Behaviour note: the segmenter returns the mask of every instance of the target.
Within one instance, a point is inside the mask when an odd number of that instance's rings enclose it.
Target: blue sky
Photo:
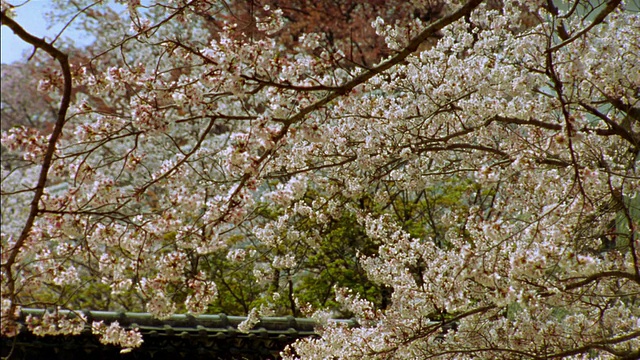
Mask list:
[[[62,28],[62,24],[52,27],[45,19],[45,13],[51,9],[51,0],[31,0],[14,10],[15,15],[14,19],[29,32],[40,37],[45,37],[49,40],[53,39]],[[12,31],[6,26],[1,26],[1,63],[10,63],[21,59],[25,56],[29,56],[33,48],[14,35]],[[91,38],[84,34],[81,37],[79,32],[73,29],[67,28],[63,36],[68,37],[75,38],[76,45],[87,45]],[[23,3],[26,0],[9,0],[8,2],[15,5]],[[84,42],[76,40],[78,39],[86,39]]]

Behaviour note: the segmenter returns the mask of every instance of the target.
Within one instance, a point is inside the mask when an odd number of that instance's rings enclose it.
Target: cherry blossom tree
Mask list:
[[[252,304],[242,330],[250,329],[258,317],[284,304],[318,319],[320,337],[298,341],[283,353],[288,358],[637,358],[640,354],[640,270],[638,158],[640,154],[640,19],[637,8],[618,0],[530,1],[411,1],[395,21],[375,12],[385,8],[354,2],[348,17],[369,23],[386,47],[356,55],[345,53],[345,45],[367,39],[348,37],[349,22],[338,23],[339,30],[309,26],[291,14],[304,10],[304,0],[287,9],[285,2],[272,2],[249,12],[249,26],[234,22],[234,2],[172,0],[144,3],[128,0],[126,20],[111,7],[82,1],[72,3],[86,29],[99,35],[86,60],[72,66],[60,47],[29,35],[11,16],[11,5],[2,2],[2,24],[59,63],[59,69],[39,82],[39,90],[59,102],[54,129],[46,135],[23,127],[2,132],[3,154],[18,154],[22,162],[2,170],[2,335],[15,335],[20,306],[70,307],[84,289],[101,287],[104,307],[143,308],[161,319],[175,312],[203,313],[214,302],[225,278],[214,274],[224,264],[235,263],[267,292],[261,304]],[[356,286],[335,286],[334,302],[359,323],[351,328],[332,321],[322,303],[309,304],[300,290],[311,265],[341,236],[364,241],[356,262],[371,283],[389,294],[377,302]],[[76,333],[84,319],[53,316],[28,320],[35,333]],[[94,331],[105,341],[135,348],[142,340],[134,331],[94,324]],[[339,222],[355,230],[335,232]]]

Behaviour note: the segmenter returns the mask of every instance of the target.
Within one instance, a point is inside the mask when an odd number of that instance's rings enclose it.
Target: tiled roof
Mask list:
[[[14,342],[14,354],[21,354],[29,358],[47,358],[57,352],[59,359],[88,358],[94,360],[110,358],[155,359],[178,359],[182,358],[197,359],[274,359],[285,346],[302,337],[316,336],[314,321],[306,318],[282,317],[263,317],[257,325],[247,333],[239,332],[237,327],[246,317],[221,314],[213,315],[175,315],[163,320],[155,319],[148,313],[93,311],[81,311],[87,318],[87,325],[82,335],[76,336],[57,336],[37,337],[25,330],[17,338],[2,338],[2,356],[5,356]],[[130,354],[119,355],[117,348],[99,344],[97,337],[91,334],[90,326],[93,321],[102,321],[107,325],[115,321],[125,328],[138,328],[143,335],[144,343],[140,349],[136,349]],[[22,309],[20,319],[23,324],[28,315],[42,316],[46,310],[38,309]],[[335,320],[351,326],[357,325],[354,320]],[[62,314],[73,316],[73,312],[60,310]],[[82,354],[82,357],[73,357],[75,353]]]

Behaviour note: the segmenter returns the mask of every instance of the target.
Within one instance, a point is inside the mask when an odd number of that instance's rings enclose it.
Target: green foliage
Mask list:
[[[333,298],[334,287],[347,287],[359,293],[363,298],[373,302],[382,308],[389,299],[385,289],[367,279],[365,271],[359,266],[358,256],[373,256],[377,251],[377,245],[370,239],[366,235],[363,228],[358,224],[354,216],[344,216],[330,224],[319,247],[313,250],[312,254],[308,256],[303,266],[304,272],[300,274],[297,288],[295,294],[302,303],[308,303],[317,308],[332,308],[339,311],[338,305]]]
[[[214,304],[210,304],[208,308],[208,313],[247,314],[251,308],[257,306],[262,294],[260,287],[256,285],[257,280],[253,274],[251,264],[232,262],[226,258],[226,254],[222,251],[202,258],[205,264],[205,269],[209,275],[217,284],[218,294]]]
[[[239,264],[228,260],[224,251],[203,257],[208,274],[218,284],[219,298],[209,308],[209,312],[216,313],[243,314],[253,307],[268,305],[276,311],[277,315],[300,315],[299,305],[310,305],[314,308],[330,309],[345,317],[351,314],[341,313],[340,305],[334,300],[334,288],[339,287],[348,287],[380,308],[385,308],[389,303],[391,294],[389,289],[369,280],[359,261],[360,257],[376,257],[379,244],[369,238],[353,213],[342,212],[340,216],[331,219],[328,223],[320,224],[307,217],[296,215],[290,217],[288,221],[304,236],[296,240],[286,240],[288,234],[281,234],[282,244],[268,249],[252,238],[251,234],[238,235],[234,246],[255,254]],[[449,230],[440,220],[447,214],[466,218],[472,204],[464,201],[471,192],[476,192],[476,202],[489,203],[495,191],[491,189],[481,189],[469,180],[449,178],[439,186],[428,188],[418,193],[398,192],[385,204],[375,202],[372,195],[366,193],[356,200],[341,198],[332,200],[340,202],[343,207],[352,206],[375,216],[390,214],[414,237],[433,241],[435,246],[446,246],[445,233]],[[270,269],[263,275],[269,278],[257,278],[252,271],[254,265],[260,263],[268,268],[274,256],[289,253],[296,253],[297,265],[290,269]],[[285,209],[265,202],[254,213],[256,221],[266,220],[275,221],[285,213]],[[309,188],[303,200],[305,204],[317,208],[326,202],[319,190]],[[423,263],[410,268],[419,283],[427,270]],[[271,295],[276,292],[283,295],[274,299]],[[464,224],[460,224],[458,231],[464,233]],[[305,237],[316,237],[320,240],[312,241]]]

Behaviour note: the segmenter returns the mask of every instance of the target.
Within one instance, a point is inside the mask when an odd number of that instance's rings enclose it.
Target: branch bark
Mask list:
[[[605,8],[597,15],[590,25],[586,27],[561,43],[548,49],[547,52],[554,52],[578,39],[589,31],[594,27],[603,22],[607,16],[617,8],[620,4],[622,0],[612,0],[607,3]]]
[[[21,233],[13,248],[11,248],[6,262],[1,265],[5,272],[7,284],[12,300],[15,296],[14,291],[15,289],[12,268],[21,249],[24,245],[33,227],[34,222],[39,212],[39,204],[42,197],[47,180],[49,170],[51,166],[57,143],[61,135],[66,119],[66,115],[70,104],[72,88],[72,76],[68,59],[68,55],[44,40],[29,33],[21,26],[7,15],[6,10],[1,13],[2,25],[9,27],[14,33],[24,41],[32,45],[37,49],[41,49],[58,61],[60,65],[64,82],[62,92],[62,96],[54,128],[49,138],[47,148],[42,160],[42,164],[32,200],[30,206],[29,214]],[[12,301],[12,306],[15,306],[14,301]]]

